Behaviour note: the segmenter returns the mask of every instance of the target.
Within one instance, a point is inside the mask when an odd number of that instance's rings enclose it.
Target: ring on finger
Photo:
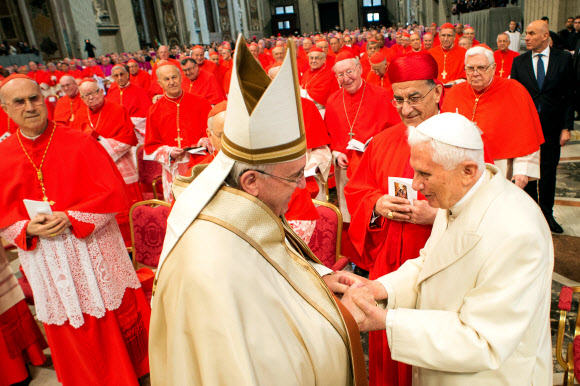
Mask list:
[[[56,237],[56,233],[52,233],[51,235],[50,233],[50,237]]]
[[[392,211],[391,211],[387,214],[387,218],[392,219],[390,220],[394,219],[394,215]]]

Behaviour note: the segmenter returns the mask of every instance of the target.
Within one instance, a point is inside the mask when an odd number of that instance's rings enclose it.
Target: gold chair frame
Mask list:
[[[136,203],[130,208],[129,215],[130,226],[131,236],[131,256],[133,265],[136,271],[139,267],[140,263],[137,262],[135,254],[135,243],[134,228],[132,214],[136,207],[145,205],[152,206],[160,206],[171,207],[171,205],[165,201],[160,200],[156,199],[151,199],[153,200],[149,200],[141,201]],[[154,267],[155,269],[158,267]]]
[[[574,386],[574,368],[573,347],[573,343],[569,343],[567,347],[566,361],[563,357],[563,352],[564,334],[566,327],[566,323],[567,311],[563,310],[560,310],[560,315],[556,347],[556,357],[560,365],[564,370],[563,386]],[[572,338],[573,339],[580,334],[580,317],[577,316],[576,319],[574,331]],[[580,287],[571,287],[573,292],[572,302],[574,299],[574,294],[580,293]]]

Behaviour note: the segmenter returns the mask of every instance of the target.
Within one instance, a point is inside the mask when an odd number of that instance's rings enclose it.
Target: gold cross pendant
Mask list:
[[[442,75],[442,79],[444,79],[445,81],[447,74],[447,72],[445,70],[440,74]]]
[[[183,138],[181,138],[179,133],[178,132],[178,137],[175,139],[178,143],[178,147],[181,148],[181,140],[182,142]]]
[[[350,140],[352,140],[355,134],[354,134],[351,130],[348,134],[350,138]]]

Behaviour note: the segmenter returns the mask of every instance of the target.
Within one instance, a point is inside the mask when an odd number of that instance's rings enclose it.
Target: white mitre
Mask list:
[[[224,183],[236,161],[252,164],[269,164],[287,162],[302,158],[306,153],[306,142],[298,80],[295,48],[292,40],[287,41],[288,50],[279,72],[275,79],[271,80],[260,65],[251,54],[244,38],[240,35],[237,42],[234,58],[221,150],[215,158],[205,169],[177,198],[167,222],[167,231],[157,273],[158,275],[165,260],[183,234]]]
[[[480,129],[471,121],[466,118],[462,115],[457,113],[441,113],[426,120],[416,127],[417,131],[425,135],[442,143],[461,148],[479,150],[483,150],[483,143]]]

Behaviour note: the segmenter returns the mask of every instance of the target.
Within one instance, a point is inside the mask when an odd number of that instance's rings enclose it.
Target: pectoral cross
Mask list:
[[[500,77],[503,77],[503,73],[505,72],[503,69],[504,60],[502,60],[502,65],[500,71],[499,70]]]
[[[447,72],[445,70],[444,68],[444,70],[441,74],[443,79],[445,80],[447,75]]]
[[[350,140],[352,140],[355,134],[355,133],[352,132],[352,129],[348,134],[350,138]]]
[[[175,139],[178,143],[178,147],[181,148],[181,141],[184,139],[180,137],[180,130],[178,130],[178,135],[176,139]]]

